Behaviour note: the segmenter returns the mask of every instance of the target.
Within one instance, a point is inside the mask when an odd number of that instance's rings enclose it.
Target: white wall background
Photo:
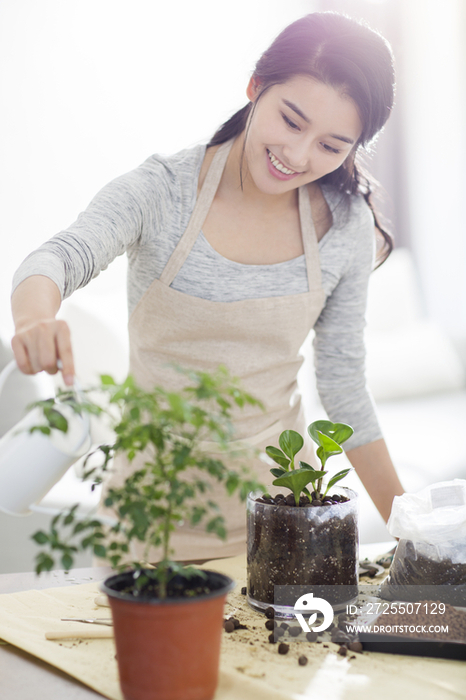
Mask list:
[[[285,25],[314,8],[311,0],[237,0],[228,3],[213,0],[1,0],[0,7],[0,226],[2,242],[0,269],[0,328],[11,335],[12,325],[9,301],[12,274],[26,254],[57,232],[69,225],[105,183],[138,165],[154,152],[171,153],[209,138],[219,124],[246,102],[245,89],[257,58]],[[122,258],[76,298],[110,315],[108,294],[118,301],[124,294],[125,263]],[[125,309],[119,309],[118,323],[123,324]]]
[[[399,58],[399,102],[402,106],[404,159],[407,167],[408,201],[411,241],[428,313],[437,321],[464,352],[466,348],[466,114],[466,3],[462,0],[399,0],[401,19],[403,49]]]

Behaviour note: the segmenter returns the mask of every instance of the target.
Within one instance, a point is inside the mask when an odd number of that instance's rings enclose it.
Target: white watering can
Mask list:
[[[31,427],[44,424],[44,417],[40,408],[34,408],[15,426],[0,439],[0,510],[12,515],[28,515],[34,510],[42,510],[36,505],[62,477],[69,468],[73,464],[91,448],[90,423],[88,414],[79,415],[65,403],[59,403],[56,407],[68,422],[68,429],[66,433],[54,428],[49,436],[38,431],[28,432]],[[8,377],[18,367],[14,359],[0,373],[0,394]],[[79,389],[75,385],[75,390],[79,399]]]

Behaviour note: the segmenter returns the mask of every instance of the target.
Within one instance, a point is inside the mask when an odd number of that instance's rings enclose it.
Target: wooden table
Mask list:
[[[0,646],[0,700],[102,700],[102,696],[56,668],[11,645]],[[106,567],[76,569],[69,573],[62,571],[55,571],[38,577],[33,573],[0,574],[0,593],[11,593],[21,591],[89,583],[93,580],[101,581],[111,573],[111,569]]]
[[[103,696],[52,666],[13,646],[0,646],[0,700],[101,700]],[[462,686],[463,666],[458,667],[458,662],[453,662],[455,673],[453,678],[448,667],[449,661],[434,659],[427,664],[423,663],[421,675],[418,661],[413,657],[394,657],[390,654],[362,657],[358,661],[368,660],[356,673],[364,673],[371,676],[372,683],[380,677],[387,688],[387,692],[379,692],[380,697],[390,699],[405,690],[404,685],[409,682],[410,696],[417,698],[416,690],[421,683],[423,696],[431,700],[449,700],[466,697],[466,684]],[[6,593],[85,584],[105,579],[112,571],[108,568],[87,568],[74,570],[71,572],[55,571],[37,578],[33,573],[4,574],[0,576],[0,593]],[[360,547],[360,558],[367,556],[371,559],[375,555],[388,550],[390,542],[386,548],[374,544]],[[464,670],[464,677],[466,682],[466,664]],[[435,679],[435,687],[429,688]],[[365,694],[362,688],[358,693]],[[346,695],[337,696],[342,699]],[[440,677],[435,675],[440,671]]]

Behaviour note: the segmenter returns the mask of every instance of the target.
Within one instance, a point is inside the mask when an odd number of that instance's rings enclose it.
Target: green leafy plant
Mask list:
[[[301,494],[312,495],[307,487],[311,482],[316,499],[320,500],[325,497],[331,487],[346,476],[350,472],[351,468],[344,469],[336,474],[329,480],[324,493],[321,493],[323,477],[328,473],[324,469],[329,457],[343,452],[341,445],[353,434],[353,430],[349,425],[342,423],[334,423],[324,420],[318,420],[309,425],[307,429],[309,435],[318,446],[316,453],[321,463],[321,470],[316,470],[305,461],[299,461],[299,468],[295,468],[295,456],[302,448],[304,444],[304,439],[298,432],[291,430],[284,430],[279,437],[279,447],[267,446],[266,451],[267,455],[280,467],[274,467],[269,470],[275,478],[273,485],[290,489],[294,496],[296,505],[298,505]]]
[[[66,431],[68,423],[57,418],[59,403],[65,401],[79,413],[108,414],[112,422],[115,438],[112,444],[100,446],[96,451],[103,458],[98,466],[90,466],[86,459],[83,478],[92,480],[92,488],[101,483],[114,455],[124,454],[131,463],[140,454],[144,456],[143,466],[132,473],[120,488],[110,488],[104,504],[116,513],[115,521],[107,524],[98,517],[79,519],[76,505],[52,518],[50,532],[38,531],[33,536],[34,541],[46,548],[37,555],[36,572],[53,569],[57,555],[65,571],[72,567],[76,552],[90,550],[97,556],[108,560],[112,567],[118,570],[127,569],[131,543],[137,541],[144,543],[146,557],[150,547],[162,547],[162,559],[153,570],[139,561],[129,562],[134,571],[135,588],[142,588],[150,580],[160,598],[167,597],[167,583],[178,573],[186,577],[201,573],[199,569],[183,566],[171,559],[170,537],[176,526],[185,520],[192,525],[203,523],[207,531],[226,539],[224,520],[215,501],[207,499],[210,481],[221,482],[229,495],[237,492],[243,501],[249,492],[261,487],[238,460],[246,455],[232,452],[230,444],[233,433],[231,417],[232,406],[261,405],[258,401],[244,391],[223,366],[212,374],[178,369],[187,376],[187,386],[179,392],[170,392],[158,386],[148,391],[138,387],[131,376],[119,385],[109,376],[102,376],[98,396],[107,398],[104,406],[89,397],[95,395],[95,388],[86,392],[83,400],[77,401],[72,393],[60,392],[56,401],[50,400],[34,404],[42,407],[46,425],[33,428],[46,433],[52,427]],[[216,442],[222,456],[235,456],[238,468],[228,468],[222,460],[211,456],[201,445],[203,441]]]

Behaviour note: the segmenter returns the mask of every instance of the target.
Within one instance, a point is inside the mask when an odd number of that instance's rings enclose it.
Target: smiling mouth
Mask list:
[[[267,152],[268,156],[273,166],[280,172],[286,175],[298,174],[297,171],[291,170],[285,167],[267,148]]]

